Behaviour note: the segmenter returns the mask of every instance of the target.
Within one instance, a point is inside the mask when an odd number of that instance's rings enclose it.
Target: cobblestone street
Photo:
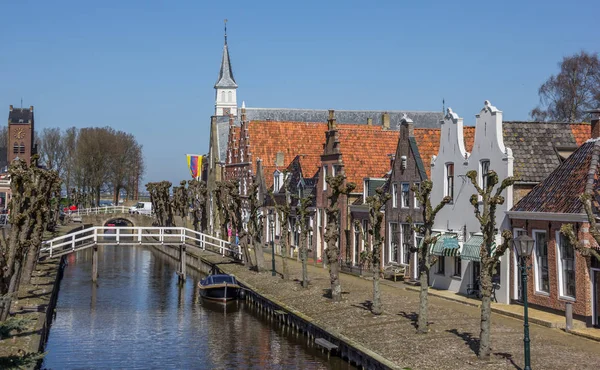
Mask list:
[[[341,274],[341,281],[344,300],[340,303],[333,303],[324,296],[329,286],[328,271],[320,267],[309,266],[310,289],[305,290],[299,285],[301,263],[290,260],[291,281],[285,281],[271,276],[270,271],[258,274],[238,265],[221,265],[224,271],[235,274],[239,279],[255,287],[259,293],[268,295],[282,303],[312,318],[316,323],[346,336],[399,365],[399,368],[408,367],[412,369],[470,369],[479,368],[502,369],[519,369],[523,367],[523,328],[521,320],[494,314],[492,320],[492,347],[494,356],[489,363],[481,363],[476,356],[478,345],[480,312],[478,308],[430,296],[430,333],[417,336],[414,325],[418,308],[418,293],[399,287],[381,284],[384,315],[374,317],[367,308],[372,296],[372,282],[362,278]],[[597,369],[600,362],[600,343],[565,333],[561,330],[548,328],[532,324],[530,329],[531,339],[532,367],[536,369]],[[277,257],[277,270],[281,269],[281,259]],[[265,254],[266,261],[270,267],[270,255]]]

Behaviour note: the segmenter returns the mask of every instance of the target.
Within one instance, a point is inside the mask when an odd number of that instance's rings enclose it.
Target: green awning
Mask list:
[[[444,248],[444,240],[453,238],[456,239],[456,234],[442,234],[437,240],[431,251],[431,255],[444,256],[455,256],[459,248]]]
[[[480,256],[481,246],[483,243],[483,235],[473,235],[464,243],[461,254],[461,258],[465,260],[475,261],[480,262]],[[494,252],[496,247],[496,243],[492,243],[491,249],[492,255]]]

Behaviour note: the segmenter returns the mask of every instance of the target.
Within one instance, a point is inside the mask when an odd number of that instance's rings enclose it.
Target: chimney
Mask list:
[[[332,130],[336,128],[335,110],[331,109],[329,111],[328,126],[328,130]]]
[[[586,112],[591,114],[591,121],[590,119],[591,127],[591,138],[596,138],[600,137],[600,109],[594,109]]]
[[[386,112],[382,114],[382,125],[384,130],[390,129],[390,117],[388,112]]]
[[[275,165],[278,167],[283,167],[284,165],[284,153],[282,152],[277,152],[276,154]]]
[[[407,138],[413,136],[414,136],[414,127],[412,119],[411,119],[405,114],[404,114],[401,121],[401,130],[403,137],[405,134]]]
[[[10,105],[9,107],[9,111],[12,112],[13,110],[13,105]]]
[[[368,126],[372,126],[372,122],[373,122],[372,118],[367,118],[367,124]]]
[[[33,106],[30,106],[30,110],[29,108],[30,112],[33,112]]]

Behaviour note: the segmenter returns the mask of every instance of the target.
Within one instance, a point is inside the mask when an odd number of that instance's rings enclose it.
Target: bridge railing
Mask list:
[[[79,209],[67,212],[68,214],[73,215],[81,216],[83,215],[111,213],[129,213],[129,207],[123,206],[104,206],[100,207],[95,207]]]
[[[51,257],[58,256],[89,247],[95,244],[102,245],[179,245],[183,244],[213,251],[225,256],[226,255],[236,258],[241,258],[241,246],[233,246],[224,240],[186,228],[176,227],[105,227],[95,226],[43,242],[40,254]]]

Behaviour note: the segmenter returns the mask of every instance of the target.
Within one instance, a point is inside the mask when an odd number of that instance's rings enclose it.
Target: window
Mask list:
[[[480,168],[481,184],[482,189],[485,190],[487,186],[488,182],[488,178],[490,162],[489,160],[482,160],[480,164]]]
[[[575,252],[573,247],[567,238],[562,233],[558,233],[560,242],[559,248],[560,256],[560,267],[561,269],[559,277],[561,281],[560,288],[560,295],[576,298],[575,265]]]
[[[361,238],[360,227],[357,223],[354,226],[354,253],[353,260],[355,264],[359,262],[360,262],[360,250]]]
[[[437,267],[437,272],[438,274],[445,275],[445,257],[443,256],[438,256]]]
[[[453,198],[454,190],[454,163],[450,163],[446,165],[446,189],[445,196],[449,196],[451,198],[451,202],[453,201],[454,197]]]
[[[326,165],[324,165],[323,168],[323,190],[327,190],[327,182],[326,182],[328,166]]]
[[[367,248],[368,247],[364,244],[367,243],[368,243],[368,221],[369,220],[365,219],[361,222],[363,222],[363,248],[361,249],[366,250]]]
[[[19,153],[22,154],[26,153],[25,152],[25,146],[23,142],[21,142]]]
[[[226,99],[226,95],[225,91],[222,91],[221,94],[221,102],[225,102]]]
[[[398,246],[399,236],[398,223],[390,223],[390,240],[390,246],[389,253],[390,251],[389,260],[391,261],[398,262]]]
[[[546,233],[542,231],[543,232],[535,232],[535,247],[536,269],[536,286],[538,291],[542,292],[549,293],[549,282],[548,259],[547,240]]]
[[[420,208],[420,203],[416,195],[418,193],[414,192],[413,194],[414,202],[414,208]],[[414,187],[418,190],[420,189],[420,183],[414,183]]]
[[[401,193],[402,191],[401,198],[401,204],[402,208],[408,208],[409,206],[409,183],[402,183],[401,186]]]
[[[410,225],[408,224],[401,224],[402,238],[402,259],[401,263],[409,265],[410,261],[410,257],[411,253],[410,248],[411,234]]]
[[[233,100],[232,96],[232,92],[230,90],[228,93],[228,102],[232,102]]]
[[[335,177],[336,175],[336,170],[337,170],[335,165],[333,165],[332,168],[332,177]]]
[[[14,143],[13,148],[13,152],[14,154],[18,154],[19,150],[19,145],[16,143]]]
[[[461,257],[459,256],[455,257],[454,258],[454,276],[457,277],[461,277]]]
[[[273,177],[274,175],[274,192],[279,192],[280,187],[281,189],[280,173],[279,171],[275,171]]]
[[[397,208],[397,202],[398,192],[397,185],[395,182],[392,186],[392,206],[393,208]]]

